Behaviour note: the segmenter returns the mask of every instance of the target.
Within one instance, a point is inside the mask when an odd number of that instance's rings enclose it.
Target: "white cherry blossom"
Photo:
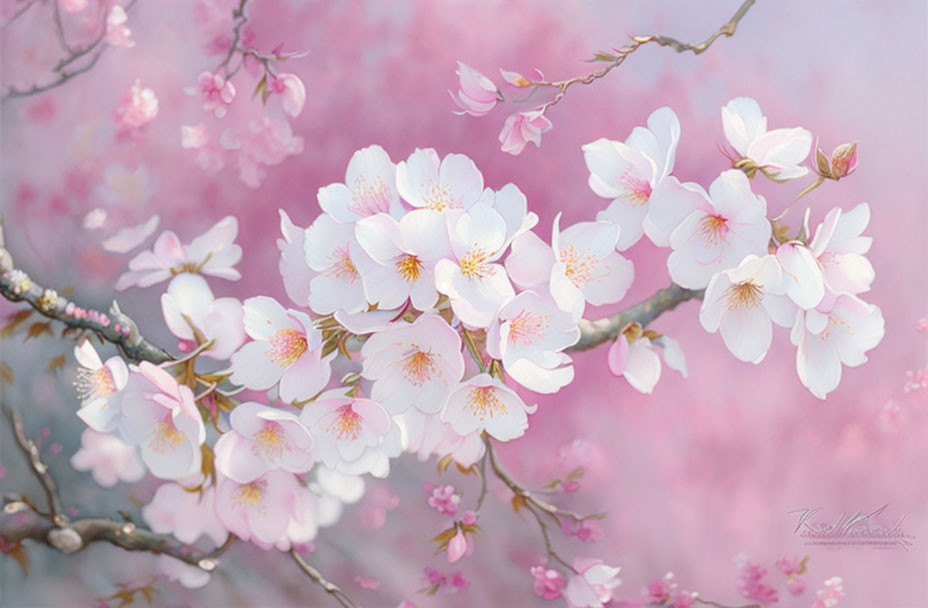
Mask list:
[[[80,366],[77,371],[77,377],[74,383],[81,402],[81,408],[76,414],[92,429],[99,432],[109,432],[116,428],[121,410],[115,394],[125,388],[129,378],[129,370],[122,358],[118,356],[110,357],[104,365],[89,339],[84,339],[74,349],[75,358]]]
[[[484,372],[465,381],[453,390],[441,415],[441,419],[451,425],[455,432],[463,436],[479,431],[485,431],[489,435],[500,441],[508,441],[523,435],[528,427],[527,415],[536,412],[537,405],[527,406],[514,391],[498,380]]]
[[[318,274],[311,280],[309,288],[309,306],[318,314],[329,314],[339,310],[351,313],[357,313],[367,309],[368,305],[366,299],[359,269],[368,256],[357,242],[353,224],[340,223],[327,214],[321,214],[305,232],[305,252],[307,265]]]
[[[461,154],[450,154],[440,159],[435,149],[416,149],[407,160],[397,164],[396,180],[399,193],[406,202],[417,208],[426,208],[441,212],[452,210],[467,210],[481,198],[484,188],[483,176],[471,159]]]
[[[808,157],[812,144],[812,136],[806,129],[797,127],[767,130],[767,120],[756,100],[744,96],[730,100],[722,109],[723,130],[729,143],[741,159],[749,159],[767,174],[778,180],[792,179],[804,176],[808,173],[808,169],[799,165]]]
[[[819,264],[827,287],[833,292],[857,294],[868,291],[876,273],[871,264],[864,255],[868,252],[872,243],[872,237],[861,236],[870,221],[870,211],[868,203],[861,203],[848,212],[844,212],[839,208],[832,209],[817,228],[809,246]]]
[[[241,345],[245,339],[242,303],[235,298],[227,297],[216,299],[204,278],[195,274],[182,273],[172,279],[166,292],[161,297],[162,312],[168,329],[181,340],[179,347],[181,351],[188,352],[196,348],[201,340],[205,342],[214,341],[213,345],[203,351],[202,355],[221,360],[228,359]]]
[[[323,211],[337,221],[350,223],[362,218],[382,213],[398,217],[404,212],[396,188],[396,167],[385,150],[381,146],[373,145],[355,152],[349,161],[345,177],[345,183],[336,183],[319,189],[317,196],[319,204]]]

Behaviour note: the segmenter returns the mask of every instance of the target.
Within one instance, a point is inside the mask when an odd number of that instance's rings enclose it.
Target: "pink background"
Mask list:
[[[564,502],[580,511],[607,511],[604,540],[592,545],[558,538],[563,555],[596,555],[623,567],[621,595],[636,598],[642,586],[672,570],[684,587],[723,603],[738,605],[733,557],[741,552],[768,568],[781,556],[810,554],[807,593],[796,600],[781,591],[781,606],[806,606],[824,578],[844,577],[848,608],[928,606],[928,482],[925,471],[927,429],[924,392],[903,393],[906,371],[926,366],[925,336],[914,329],[926,313],[926,6],[918,0],[875,1],[758,2],[732,39],[721,39],[699,58],[649,46],[594,86],[574,88],[549,114],[555,128],[516,158],[499,152],[497,137],[506,109],[480,119],[454,116],[446,88],[456,88],[455,60],[462,60],[496,79],[496,66],[526,73],[536,66],[551,78],[571,77],[597,67],[581,60],[623,42],[625,34],[665,33],[687,41],[702,39],[735,11],[737,1],[493,1],[313,2],[253,0],[248,8],[258,47],[310,51],[285,65],[307,83],[308,102],[293,131],[305,139],[305,152],[271,168],[260,190],[242,185],[231,168],[209,176],[179,144],[180,126],[205,120],[198,101],[182,90],[220,60],[203,52],[204,35],[193,24],[195,2],[141,0],[128,16],[136,48],[109,50],[94,70],[47,94],[4,104],[2,118],[2,196],[9,246],[20,265],[48,285],[78,285],[76,300],[105,308],[128,257],[101,252],[98,235],[80,227],[86,212],[99,205],[103,171],[109,164],[143,165],[151,175],[149,198],[114,203],[108,210],[126,226],[155,213],[186,241],[228,213],[239,217],[244,254],[241,283],[213,283],[216,292],[244,297],[261,293],[285,297],[276,268],[279,206],[304,226],[318,213],[315,191],[341,179],[353,150],[377,142],[399,161],[419,146],[470,155],[493,188],[513,181],[525,192],[546,236],[555,213],[563,210],[566,223],[590,219],[607,203],[590,192],[580,146],[601,136],[622,139],[656,107],[672,106],[684,126],[674,174],[707,185],[728,163],[716,148],[722,137],[719,108],[734,96],[757,98],[773,126],[805,126],[829,149],[842,142],[859,140],[861,166],[852,177],[812,192],[786,219],[794,227],[808,204],[817,223],[830,207],[870,202],[876,281],[866,299],[882,307],[887,335],[865,366],[846,371],[841,386],[822,403],[799,385],[787,332],[779,331],[767,359],[759,367],[740,363],[697,324],[698,305],[689,302],[653,325],[678,340],[688,355],[689,380],[667,371],[652,396],[642,396],[607,371],[603,349],[577,356],[577,381],[558,395],[541,398],[528,435],[503,449],[504,461],[530,486],[564,473],[557,449],[579,438],[590,443],[595,455],[582,489]],[[422,606],[543,605],[532,593],[528,569],[542,552],[533,520],[515,521],[505,492],[484,508],[477,552],[460,566],[472,583],[465,595],[430,598],[416,594],[425,564],[449,570],[425,543],[443,521],[426,507],[418,483],[438,480],[433,466],[402,458],[389,487],[402,498],[382,531],[359,526],[359,508],[348,511],[340,527],[324,532],[315,561],[365,606],[394,606],[405,597]],[[17,370],[17,382],[4,396],[26,409],[30,429],[49,424],[65,451],[51,463],[71,501],[87,514],[123,508],[129,489],[122,487],[94,499],[88,476],[70,471],[66,459],[77,449],[79,429],[68,369],[57,382],[37,373],[63,346],[48,340],[5,343],[2,355]],[[147,580],[152,558],[96,546],[79,558],[62,558],[40,548],[29,549],[34,571],[25,583],[12,560],[0,560],[5,605],[79,603],[112,593],[114,581]],[[205,590],[189,594],[177,585],[162,585],[164,602],[173,605],[306,603],[320,595],[285,556],[239,548]],[[916,538],[910,550],[807,548],[793,532],[796,508],[822,507],[824,517],[886,505],[889,521],[905,516],[903,527]],[[32,83],[46,54],[57,54],[45,18],[25,18],[1,38],[4,83]],[[157,93],[161,110],[140,141],[116,139],[113,111],[136,77]],[[669,282],[663,252],[643,242],[630,251],[639,279],[621,306],[633,304]],[[118,296],[147,334],[170,346],[152,288]],[[785,208],[806,183],[779,185],[755,179],[773,213]],[[11,444],[3,441],[4,492],[29,486]],[[234,117],[256,115],[244,77]],[[886,426],[880,412],[894,398],[907,421]],[[79,161],[74,142],[79,130],[94,132],[89,155]],[[382,580],[378,595],[356,588],[357,573]],[[450,479],[473,501],[477,483],[451,473]],[[773,571],[768,578],[782,590],[783,576]]]

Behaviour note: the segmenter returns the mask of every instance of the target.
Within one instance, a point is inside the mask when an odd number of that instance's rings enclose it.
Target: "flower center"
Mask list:
[[[407,381],[414,386],[421,386],[428,381],[434,376],[441,376],[442,372],[435,363],[435,356],[431,354],[419,350],[417,346],[413,345],[414,351],[403,358],[400,363],[401,368]]]
[[[325,272],[326,276],[334,276],[339,279],[347,280],[348,282],[353,283],[359,279],[359,274],[350,256],[348,245],[337,247],[333,254],[334,261],[327,271]]]
[[[423,265],[416,255],[407,254],[400,260],[396,262],[395,266],[397,271],[403,278],[407,282],[416,282],[420,277]]]
[[[449,184],[439,184],[430,179],[427,183],[421,186],[421,191],[423,198],[426,202],[426,207],[433,210],[441,212],[448,208],[461,208],[461,198],[453,198]]]
[[[340,406],[337,410],[338,414],[334,422],[327,428],[327,432],[335,435],[338,440],[343,440],[347,439],[352,441],[357,440],[361,433],[362,427],[362,417],[352,410],[351,403]]]
[[[301,357],[308,347],[305,335],[298,331],[293,329],[283,329],[275,332],[270,338],[269,343],[271,347],[267,352],[268,358],[279,367],[283,368],[287,368],[291,366]]]
[[[625,199],[628,203],[634,206],[639,207],[647,203],[650,197],[652,190],[650,182],[636,175],[631,174],[629,171],[625,171],[617,180],[618,184],[625,188],[627,192]]]
[[[285,450],[289,451],[290,447],[287,441],[281,425],[276,422],[267,422],[263,428],[257,433],[252,436],[253,443],[252,452],[257,455],[261,455],[270,460],[275,460],[280,458],[283,454]]]
[[[732,311],[743,309],[753,309],[760,305],[763,295],[762,286],[757,284],[752,279],[744,282],[732,285],[725,292],[727,308]]]
[[[106,398],[116,392],[115,382],[110,371],[107,367],[104,366],[96,370],[80,367],[77,372],[77,378],[74,383],[78,393],[79,397],[83,403],[102,398]]]
[[[495,269],[488,261],[489,255],[485,250],[479,247],[473,247],[464,258],[459,261],[461,272],[464,276],[473,279],[481,279],[494,275]]]
[[[358,215],[364,217],[389,212],[390,206],[390,198],[391,188],[378,176],[370,185],[362,175],[355,180],[352,192],[352,203],[349,208]]]
[[[700,231],[705,241],[710,244],[717,245],[727,242],[727,235],[730,230],[728,226],[728,220],[720,215],[708,215],[700,221]]]
[[[543,337],[543,333],[550,325],[548,316],[535,314],[523,309],[518,315],[509,322],[509,341],[526,346],[531,345],[535,340]]]
[[[258,480],[239,486],[235,497],[235,501],[238,505],[247,507],[252,509],[261,506],[262,512],[264,508],[261,504],[265,491],[267,482],[264,480]]]
[[[588,284],[597,280],[595,273],[598,262],[592,254],[583,255],[577,251],[573,244],[562,250],[561,251],[561,259],[565,265],[565,276],[580,290]]]
[[[501,400],[497,397],[493,386],[477,387],[472,388],[467,397],[466,409],[481,421],[485,420],[487,417],[493,418],[498,414],[505,415],[507,410]]]
[[[166,418],[155,423],[155,433],[150,443],[149,447],[158,454],[162,454],[169,450],[174,452],[183,441],[184,435],[175,426],[170,417]]]

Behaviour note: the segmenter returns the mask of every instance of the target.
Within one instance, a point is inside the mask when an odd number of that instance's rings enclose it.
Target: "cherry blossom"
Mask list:
[[[294,473],[306,473],[314,462],[311,451],[311,439],[308,431],[294,414],[252,402],[247,402],[238,405],[232,412],[229,419],[231,431],[222,435],[215,445],[216,467],[226,476],[239,483],[246,483],[252,481],[268,471],[280,469]]]
[[[361,272],[366,299],[384,309],[398,308],[408,300],[416,309],[426,310],[432,307],[438,298],[438,293],[435,287],[434,270],[436,262],[450,252],[445,219],[440,213],[429,209],[419,209],[406,214],[398,221],[389,215],[383,213],[361,219],[356,224],[355,233],[358,243],[374,264],[365,264],[368,258],[363,258]]]
[[[870,208],[866,203],[861,203],[845,214],[840,208],[833,208],[818,226],[810,243],[809,247],[820,267],[826,285],[832,292],[857,294],[868,291],[875,275],[873,267],[864,255],[869,251],[872,241],[871,237],[861,236],[870,221]]]
[[[608,208],[597,215],[597,220],[614,222],[622,228],[618,244],[618,250],[624,250],[637,242],[645,232],[645,221],[648,215],[650,198],[654,189],[672,172],[680,133],[679,119],[669,107],[663,107],[653,112],[648,119],[648,128],[636,127],[624,143],[602,138],[583,146],[584,158],[590,172],[589,185],[596,194],[604,198],[613,199]]]
[[[131,39],[132,32],[125,24],[128,19],[126,12],[122,6],[115,4],[110,8],[106,18],[105,42],[113,46],[124,47],[130,48],[135,46],[135,41]]]
[[[115,395],[126,387],[129,377],[129,370],[122,358],[118,356],[111,357],[104,364],[97,353],[90,340],[84,340],[74,348],[74,355],[80,366],[75,384],[81,403],[81,409],[76,413],[90,428],[100,432],[108,432],[117,428],[120,411]]]
[[[764,604],[777,603],[779,598],[776,589],[762,581],[766,577],[767,569],[749,562],[745,562],[740,567],[738,580],[736,584],[743,597]]]
[[[836,181],[851,174],[856,170],[858,163],[857,143],[853,142],[840,145],[833,150],[830,160],[816,142],[816,164],[815,171],[821,178],[831,179]]]
[[[531,567],[530,572],[533,578],[533,587],[535,594],[543,599],[550,600],[556,599],[562,596],[563,591],[566,586],[566,582],[562,574],[558,570],[546,568],[543,564]]]
[[[147,472],[138,457],[136,448],[109,434],[98,432],[89,427],[81,433],[81,447],[72,457],[70,461],[72,467],[79,471],[90,471],[95,482],[103,487],[109,488],[115,486],[117,482],[135,483],[141,480]]]
[[[352,463],[365,457],[367,451],[376,451],[393,425],[390,414],[379,404],[369,399],[346,396],[343,389],[334,389],[324,393],[317,399],[303,408],[300,419],[309,430],[316,444],[316,455],[328,468],[335,468],[341,463]]]
[[[796,241],[790,241],[779,246],[776,250],[776,257],[781,266],[784,278],[788,285],[786,293],[793,302],[802,309],[811,309],[818,305],[825,296],[825,285],[820,264],[811,251],[803,243]]]
[[[520,189],[514,184],[509,183],[497,191],[487,188],[480,201],[485,203],[499,213],[506,225],[506,233],[505,246],[509,246],[514,239],[532,229],[538,223],[538,216],[533,212],[528,211],[527,199]]]
[[[301,488],[295,477],[290,473],[282,471],[271,471],[248,483],[238,483],[231,479],[222,476],[218,481],[215,498],[215,512],[220,522],[233,534],[245,541],[251,540],[266,549],[285,538],[297,505]]]
[[[549,295],[541,295],[532,291],[524,291],[502,306],[487,334],[487,351],[492,357],[501,360],[506,371],[512,379],[529,389],[542,393],[555,393],[573,380],[574,372],[570,357],[560,351],[576,343],[580,337],[580,331],[570,314],[558,308]]]
[[[313,311],[322,314],[330,314],[338,310],[350,313],[358,313],[366,310],[368,306],[359,269],[369,258],[359,244],[355,236],[354,225],[340,223],[327,214],[321,214],[306,231],[304,241],[306,262],[311,269],[317,273],[310,282],[309,291],[309,303]]]
[[[406,451],[416,453],[419,460],[423,462],[433,455],[441,457],[449,456],[456,462],[465,467],[471,466],[481,458],[485,452],[485,447],[478,430],[461,436],[450,424],[445,422],[437,415],[425,414],[416,409],[410,409],[395,419],[402,428],[406,439]]]
[[[468,114],[475,117],[479,117],[489,113],[501,98],[501,94],[494,83],[489,78],[458,60],[458,68],[456,72],[459,77],[459,90],[456,96],[450,89],[449,93],[462,110],[454,112],[459,115]]]
[[[302,80],[294,74],[290,73],[279,73],[269,86],[269,91],[281,95],[281,106],[285,113],[293,117],[297,117],[302,111],[305,104],[307,94],[305,86]]]
[[[319,204],[323,211],[339,222],[353,222],[359,219],[381,213],[387,213],[398,219],[403,213],[397,190],[397,169],[387,153],[381,146],[373,145],[357,151],[352,155],[346,170],[344,183],[336,183],[320,188],[317,194]]]
[[[843,366],[854,367],[861,365],[867,361],[866,352],[874,347],[881,341],[884,334],[884,322],[881,310],[876,305],[867,304],[852,294],[841,294],[831,299],[827,298],[816,309],[798,312],[791,333],[791,341],[797,348],[796,366],[800,381],[815,396],[822,399],[839,385]]]
[[[713,276],[707,287],[700,312],[700,322],[709,333],[720,331],[728,350],[739,360],[757,364],[765,357],[772,340],[772,321],[789,328],[795,320],[795,308],[785,296],[788,287],[776,256],[769,255],[759,258],[750,254],[735,268],[723,271]]]
[[[282,278],[286,292],[291,301],[299,307],[309,307],[309,285],[315,274],[306,263],[305,254],[305,229],[294,224],[286,212],[280,208],[279,212],[282,237],[277,239],[277,245],[280,252],[280,257],[278,268]]]
[[[187,92],[192,94],[199,93],[203,100],[203,110],[212,114],[217,118],[222,118],[226,115],[228,107],[233,103],[236,94],[236,90],[232,82],[220,74],[204,71],[197,77],[197,88],[188,88]]]
[[[431,490],[427,501],[428,505],[444,515],[452,517],[456,515],[461,501],[461,496],[455,490],[454,486],[448,484],[436,486]]]
[[[197,164],[205,171],[212,173],[220,171],[225,165],[225,161],[223,157],[223,150],[218,141],[211,137],[205,124],[201,123],[194,125],[181,125],[181,148],[197,150],[196,159]]]
[[[222,147],[227,150],[235,151],[240,181],[253,188],[258,188],[266,175],[265,167],[280,164],[288,157],[302,152],[304,148],[304,138],[294,135],[289,123],[284,120],[278,120],[265,115],[261,117],[251,120],[245,128],[231,128],[223,131],[219,141]]]
[[[101,243],[102,249],[115,253],[126,253],[142,244],[148,237],[152,235],[159,225],[160,219],[156,213],[143,223],[138,225],[121,229]]]
[[[238,230],[238,223],[235,217],[227,216],[203,234],[195,238],[188,245],[182,245],[178,236],[173,231],[165,231],[157,238],[152,249],[141,252],[129,261],[129,270],[121,275],[114,288],[121,291],[133,286],[147,287],[166,280],[179,273],[197,273],[235,281],[241,278],[240,273],[233,267],[240,261],[242,253],[241,247],[234,243]]]
[[[448,297],[455,315],[465,324],[475,327],[489,327],[498,308],[506,299],[516,294],[502,265],[495,262],[504,254],[507,230],[505,221],[499,213],[484,203],[480,203],[448,220],[453,258],[439,260],[435,267],[435,280],[438,291]]]
[[[417,149],[405,160],[396,165],[396,184],[399,193],[406,202],[417,208],[426,208],[441,212],[458,209],[468,209],[481,199],[484,188],[484,180],[482,174],[470,158],[461,154],[450,154],[440,159],[435,149]]]
[[[661,361],[656,349],[660,346],[665,361],[669,367],[678,371],[686,378],[687,374],[685,357],[677,342],[666,336],[654,337],[654,341],[642,329],[639,324],[630,324],[620,334],[610,347],[606,358],[610,370],[614,375],[624,377],[634,389],[649,395],[658,382],[662,369]]]
[[[767,119],[763,114],[756,100],[745,97],[740,97],[731,100],[722,110],[723,129],[727,140],[740,157],[734,160],[746,159],[767,175],[778,180],[786,180],[801,177],[808,173],[808,169],[800,165],[809,154],[812,143],[812,135],[802,127],[767,131]]]
[[[149,503],[142,508],[142,517],[153,532],[160,534],[171,534],[183,543],[192,544],[202,537],[208,537],[217,547],[225,542],[228,536],[228,531],[216,517],[215,506],[215,487],[208,487],[199,492],[191,492],[179,483],[169,482],[159,486]]]
[[[710,186],[708,196],[702,195],[687,202],[699,202],[670,235],[670,244],[673,249],[667,262],[671,277],[675,283],[685,288],[696,289],[706,287],[715,273],[738,265],[746,255],[766,255],[772,227],[766,217],[766,200],[751,191],[748,178],[740,171],[730,170],[722,173]]]
[[[527,414],[535,413],[537,405],[527,406],[514,391],[498,380],[485,373],[481,373],[462,383],[453,390],[441,415],[443,421],[448,422],[459,435],[467,435],[476,431],[484,431],[489,435],[500,441],[508,441],[523,435],[528,426]]]
[[[534,110],[515,113],[507,117],[498,138],[501,144],[501,151],[514,155],[519,155],[530,141],[540,148],[541,135],[551,130],[553,124],[544,114],[544,110],[539,108]]]
[[[70,13],[74,13],[82,11],[86,8],[88,4],[88,0],[60,0],[59,3],[62,9],[66,12]]]
[[[186,386],[180,385],[165,370],[143,360],[138,366],[131,369],[132,373],[125,389],[120,393],[122,414],[119,420],[120,433],[127,442],[140,446],[142,459],[154,476],[164,479],[180,479],[199,470],[201,462],[200,446],[204,443],[206,435],[202,419],[193,399],[193,392]]]
[[[371,397],[380,404],[392,415],[400,414],[413,407],[428,415],[439,412],[444,406],[451,389],[462,379],[464,372],[464,362],[461,350],[461,338],[438,314],[424,314],[411,324],[401,324],[390,329],[373,334],[362,347],[363,367],[362,376],[373,381],[371,388]]]
[[[210,573],[197,566],[193,566],[175,558],[165,555],[159,555],[157,559],[159,570],[166,579],[172,581],[176,581],[188,589],[194,589],[202,587],[209,583],[211,577]]]
[[[187,273],[183,273],[174,277],[169,284],[167,291],[161,297],[162,310],[165,322],[170,331],[181,340],[178,347],[183,352],[191,351],[200,345],[200,341],[207,342],[212,341],[213,345],[203,350],[202,355],[222,360],[227,359],[245,342],[242,304],[235,298],[215,298],[206,281],[202,276]]]
[[[607,566],[602,560],[593,558],[578,558],[573,559],[573,566],[577,574],[572,575],[568,580],[563,594],[569,608],[600,608],[612,599],[614,589],[620,585],[621,581],[617,578],[620,568]]]
[[[115,113],[116,122],[121,132],[131,135],[136,134],[157,116],[159,108],[159,103],[154,91],[150,88],[143,88],[140,80],[136,79],[129,92],[122,100]]]
[[[313,324],[309,316],[302,312],[284,308],[272,298],[261,296],[245,300],[243,306],[245,331],[252,340],[240,348],[231,358],[231,381],[255,390],[266,390],[278,384],[280,398],[287,403],[311,398],[323,389],[329,381],[331,374],[330,362],[334,354],[322,357],[322,334]]]
[[[817,591],[817,598],[810,608],[832,608],[837,605],[841,600],[845,598],[845,593],[843,587],[843,580],[839,577],[833,577],[824,581],[824,587]]]

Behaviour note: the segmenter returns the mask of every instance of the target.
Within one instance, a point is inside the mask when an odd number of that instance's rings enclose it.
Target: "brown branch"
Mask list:
[[[358,608],[348,595],[337,586],[329,581],[316,569],[304,560],[296,550],[291,550],[291,555],[297,564],[310,579],[322,588],[345,608]]]
[[[663,313],[673,309],[681,303],[693,299],[699,299],[703,297],[704,290],[689,290],[673,284],[669,287],[659,290],[646,300],[634,306],[610,316],[595,320],[580,319],[579,325],[581,332],[580,340],[566,351],[578,351],[587,350],[605,342],[614,339],[628,323],[637,322],[645,327]]]
[[[63,527],[67,522],[60,500],[57,494],[57,487],[54,480],[48,471],[47,465],[42,462],[39,450],[35,442],[26,436],[21,417],[11,408],[3,403],[3,410],[10,423],[17,444],[29,462],[30,469],[41,485],[46,495],[50,519],[56,526]]]
[[[37,83],[26,89],[18,89],[14,87],[9,87],[0,99],[0,104],[12,99],[28,97],[53,89],[62,85],[79,75],[87,72],[94,67],[109,46],[108,44],[102,44],[106,34],[105,25],[106,16],[104,13],[104,21],[103,30],[99,36],[85,47],[72,49],[70,53],[60,60],[51,70],[57,73],[56,78],[44,84]],[[67,71],[62,68],[94,51],[89,61],[81,67]],[[131,0],[124,8],[127,13],[138,0]],[[59,36],[63,36],[63,29],[58,29],[59,23],[55,23]],[[63,47],[68,45],[61,37]]]
[[[235,22],[232,33],[232,39],[229,50],[226,56],[214,71],[217,72],[221,69],[228,66],[238,49],[238,44],[241,38],[241,30],[248,21],[248,18],[245,13],[245,6],[249,0],[240,0],[238,7],[233,10],[232,15]]]
[[[97,321],[87,316],[76,316],[68,312],[69,301],[54,290],[45,288],[31,280],[24,272],[15,269],[12,259],[4,244],[3,229],[3,221],[0,217],[0,294],[11,302],[27,302],[38,312],[44,316],[62,323],[72,330],[92,332],[104,340],[116,345],[124,356],[134,361],[144,360],[157,364],[173,360],[173,356],[150,342],[140,335],[136,325],[130,318],[120,311],[115,301],[109,313],[109,317],[97,316]],[[116,324],[129,331],[116,331]]]
[[[683,43],[671,37],[660,35],[636,36],[631,37],[631,43],[623,47],[615,49],[615,55],[608,53],[598,53],[595,60],[606,60],[610,62],[601,69],[586,75],[561,81],[527,81],[523,83],[523,87],[543,87],[554,88],[558,90],[556,94],[552,99],[541,106],[542,113],[546,112],[548,108],[558,103],[566,94],[568,89],[575,84],[589,84],[595,80],[605,77],[611,71],[622,64],[628,56],[643,46],[652,43],[671,48],[680,53],[688,51],[698,55],[707,50],[717,38],[724,36],[729,37],[735,33],[738,24],[751,7],[755,4],[756,0],[745,0],[732,17],[715,32],[705,40],[695,44]]]

